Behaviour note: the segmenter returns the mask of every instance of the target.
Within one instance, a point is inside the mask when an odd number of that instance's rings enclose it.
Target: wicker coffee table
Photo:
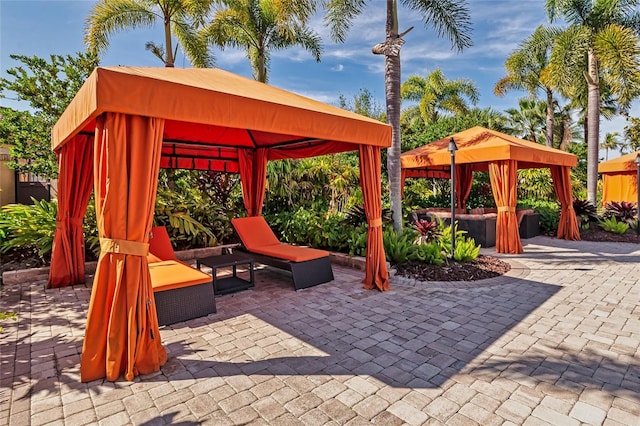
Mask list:
[[[254,287],[254,263],[253,258],[242,254],[234,253],[232,254],[224,254],[197,259],[197,266],[199,270],[202,265],[211,268],[211,274],[213,279],[213,283],[215,295],[222,295],[248,289]],[[237,275],[237,266],[247,265],[249,270],[249,280],[242,278]],[[218,268],[232,267],[232,276],[228,277],[218,278]]]

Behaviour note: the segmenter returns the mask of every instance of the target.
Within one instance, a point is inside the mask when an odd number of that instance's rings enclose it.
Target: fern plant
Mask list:
[[[630,227],[628,223],[620,221],[620,222],[613,216],[610,217],[599,222],[600,225],[605,231],[610,232],[617,234],[624,234]]]

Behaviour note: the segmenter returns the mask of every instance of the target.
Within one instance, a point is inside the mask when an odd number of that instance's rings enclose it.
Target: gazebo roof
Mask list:
[[[55,151],[80,132],[93,133],[97,116],[105,112],[117,112],[165,119],[162,152],[162,167],[188,168],[210,170],[237,171],[237,148],[277,148],[282,151],[295,147],[317,147],[317,151],[325,154],[355,150],[359,144],[389,147],[391,139],[391,127],[381,122],[274,87],[218,69],[127,67],[96,67],[54,127],[52,133],[52,146]]]
[[[453,138],[458,148],[455,159],[456,164],[475,164],[474,170],[486,170],[489,162],[504,160],[518,160],[518,168],[529,168],[546,167],[550,165],[568,166],[572,167],[577,164],[577,157],[572,154],[536,143],[524,140],[499,132],[477,126],[428,144],[410,151],[404,152],[401,156],[401,164],[403,169],[440,169],[444,166],[450,165],[451,159],[448,149],[449,140]]]
[[[635,164],[635,160],[638,155],[640,155],[640,150],[632,153],[620,156],[620,157],[600,163],[598,166],[598,172],[607,174],[609,173],[632,172],[637,172],[637,165]]]

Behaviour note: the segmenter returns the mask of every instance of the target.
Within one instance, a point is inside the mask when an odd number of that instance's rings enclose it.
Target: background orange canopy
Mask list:
[[[498,211],[496,230],[496,251],[500,253],[519,253],[523,251],[519,236],[516,215],[516,207],[517,169],[530,168],[550,167],[554,186],[561,207],[561,211],[557,237],[572,240],[580,239],[575,213],[573,209],[569,172],[569,168],[577,164],[577,157],[572,154],[539,144],[527,141],[496,131],[477,126],[401,154],[401,164],[403,177],[451,177],[451,154],[448,150],[449,141],[453,139],[458,149],[455,154],[456,196],[456,203],[459,208],[464,208],[471,188],[473,171],[489,171],[492,190]]]
[[[401,164],[403,169],[425,169],[442,170],[442,166],[449,166],[451,162],[450,154],[447,149],[450,139],[453,138],[458,148],[455,158],[456,164],[472,164],[473,171],[488,171],[488,163],[503,160],[517,160],[519,169],[545,167],[552,165],[573,167],[577,165],[577,157],[573,154],[532,142],[520,139],[513,136],[478,126],[466,130],[406,152],[401,155]]]
[[[603,174],[603,196],[602,203],[605,204],[614,201],[618,202],[624,201],[637,203],[638,195],[637,189],[638,187],[636,157],[640,154],[640,150],[632,153],[621,156],[617,158],[600,163],[598,167],[598,172]]]

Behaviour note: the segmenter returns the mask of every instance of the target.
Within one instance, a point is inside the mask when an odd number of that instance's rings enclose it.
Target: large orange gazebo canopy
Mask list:
[[[613,201],[619,202],[623,201],[632,202],[637,202],[638,196],[638,186],[636,158],[640,155],[640,150],[632,153],[621,156],[617,158],[600,163],[597,171],[603,175],[603,195],[602,204],[609,203]]]
[[[249,216],[259,215],[262,209],[268,160],[306,157],[357,150],[360,158],[360,179],[368,222],[365,288],[389,289],[389,283],[382,241],[380,150],[391,145],[391,127],[381,122],[217,69],[109,67],[95,69],[52,129],[52,146],[58,155],[60,167],[57,216],[48,287],[61,287],[84,282],[84,241],[82,224],[92,187],[95,193],[96,213],[101,250],[93,282],[81,362],[81,381],[104,378],[115,381],[122,373],[126,379],[156,371],[166,362],[166,352],[161,342],[147,257],[156,196],[159,168],[174,168],[236,172],[240,174],[245,207]]]
[[[402,169],[440,169],[451,164],[450,154],[447,149],[450,139],[453,138],[458,148],[455,155],[456,164],[471,164],[473,171],[486,171],[490,162],[509,160],[517,160],[519,169],[545,167],[552,165],[574,167],[577,163],[577,157],[572,154],[536,143],[524,140],[496,131],[477,126],[403,153],[401,157]]]
[[[52,134],[52,147],[56,151],[78,133],[93,134],[97,117],[106,112],[115,112],[164,119],[161,167],[239,172],[237,148],[277,148],[282,155],[273,154],[270,158],[286,158],[288,149],[304,147],[321,147],[315,155],[354,150],[358,144],[388,147],[390,139],[390,127],[378,121],[277,88],[218,69],[123,67],[99,67],[92,73],[54,127]]]

